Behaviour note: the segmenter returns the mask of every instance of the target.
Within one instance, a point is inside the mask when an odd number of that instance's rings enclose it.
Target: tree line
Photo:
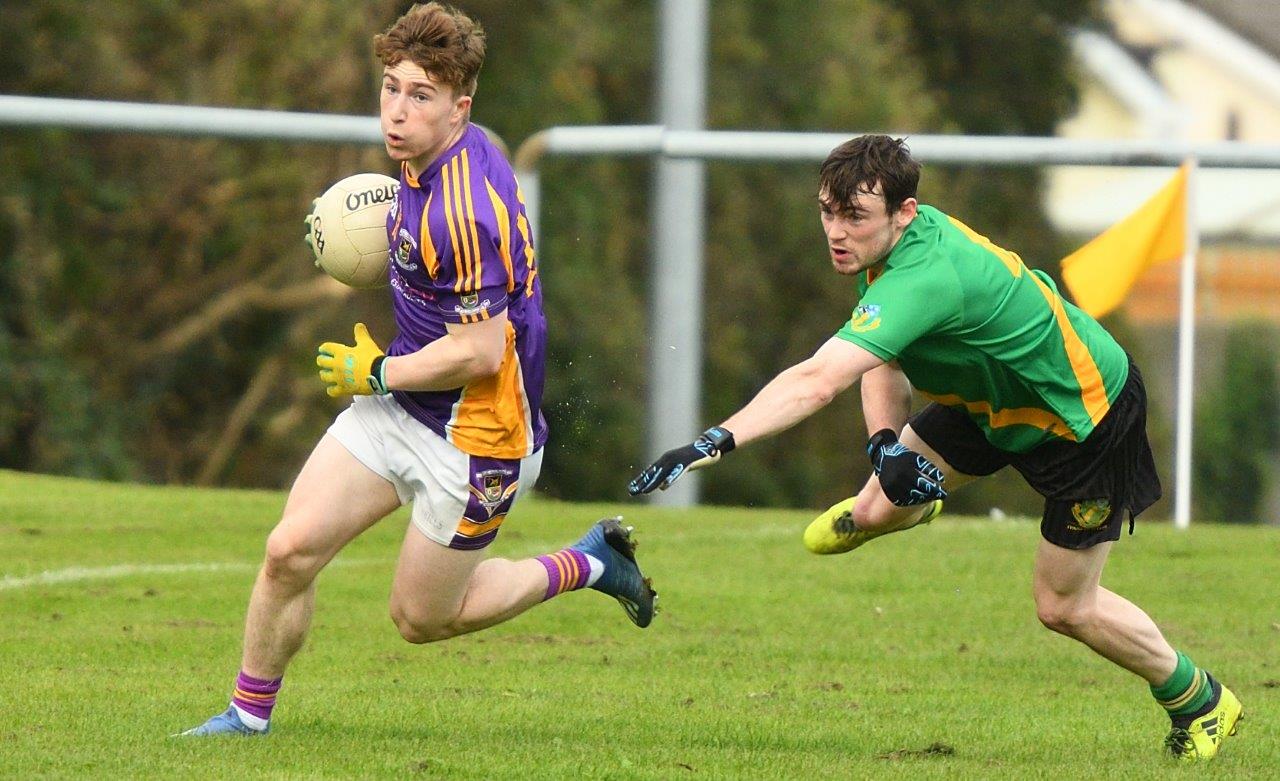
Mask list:
[[[321,393],[311,360],[318,342],[345,336],[360,319],[386,344],[393,332],[385,291],[350,291],[314,270],[301,236],[310,201],[334,180],[359,171],[393,172],[380,148],[5,128],[0,163],[0,467],[137,481],[268,487],[286,486],[339,406]],[[1077,95],[1066,33],[1077,26],[1102,24],[1094,1],[1012,0],[1003,3],[888,0],[717,0],[710,4],[708,128],[1046,135],[1073,109]],[[409,6],[404,2],[75,3],[34,0],[0,6],[0,93],[374,115],[379,71],[369,40]],[[545,412],[553,429],[540,489],[566,499],[621,500],[633,469],[644,462],[651,168],[647,159],[578,158],[545,160],[539,253],[551,331]],[[775,372],[806,356],[837,329],[855,302],[853,284],[830,273],[817,218],[814,165],[709,163],[703,418],[717,422],[754,394]],[[558,124],[650,124],[654,115],[655,4],[605,0],[510,2],[461,3],[488,31],[488,50],[473,117],[515,146],[536,131]],[[856,394],[847,394],[809,423],[734,456],[735,468],[708,472],[703,495],[714,504],[822,507],[850,492],[867,474]],[[927,166],[920,195],[1050,271],[1071,244],[1053,232],[1039,207],[1043,173],[1037,169]],[[956,509],[1038,512],[1038,500],[1010,479],[956,501]]]

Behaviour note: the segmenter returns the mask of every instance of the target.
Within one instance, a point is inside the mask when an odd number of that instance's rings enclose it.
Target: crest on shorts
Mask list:
[[[486,501],[495,502],[500,500],[502,492],[502,481],[503,473],[481,473],[482,481],[482,491],[485,497]]]
[[[865,332],[873,330],[879,327],[881,323],[880,313],[881,309],[879,305],[860,305],[854,309],[849,323],[850,329],[855,332]]]
[[[519,486],[518,479],[507,484],[512,474],[512,470],[504,469],[489,469],[475,473],[475,481],[470,488],[473,497],[484,510],[488,517],[492,518],[499,509],[505,512]]]
[[[1110,516],[1111,508],[1109,500],[1105,498],[1078,502],[1072,505],[1071,512],[1076,523],[1082,530],[1090,530],[1098,528],[1104,524]]]

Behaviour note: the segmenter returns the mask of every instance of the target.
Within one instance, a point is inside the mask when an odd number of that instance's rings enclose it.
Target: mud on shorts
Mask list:
[[[1045,501],[1040,533],[1051,543],[1068,549],[1082,549],[1119,538],[1126,513],[1132,535],[1134,517],[1159,499],[1162,491],[1146,432],[1146,391],[1139,369],[1130,356],[1128,378],[1108,412],[1083,442],[1057,440],[1045,443],[1023,454],[996,449],[964,411],[932,402],[909,420],[912,429],[955,470],[969,476],[986,476],[1011,465]]]
[[[540,472],[543,449],[521,459],[502,459],[473,456],[463,452],[407,413],[392,396],[355,396],[351,405],[338,416],[328,430],[359,462],[393,484],[402,504],[412,503],[412,525],[433,541],[454,549],[471,550],[484,548],[494,540],[510,508],[519,497],[531,492]]]

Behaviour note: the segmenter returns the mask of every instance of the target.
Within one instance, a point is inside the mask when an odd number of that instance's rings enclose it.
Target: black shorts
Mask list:
[[[1146,433],[1146,392],[1140,372],[1130,357],[1128,379],[1106,415],[1083,442],[1054,440],[1021,454],[998,449],[989,443],[982,431],[965,412],[933,402],[910,419],[911,428],[956,471],[971,476],[987,476],[1006,466],[1013,466],[1046,501],[1040,530],[1044,539],[1063,548],[1080,549],[1120,538],[1124,515],[1128,513],[1130,534],[1133,530],[1133,518],[1161,497],[1161,487]]]

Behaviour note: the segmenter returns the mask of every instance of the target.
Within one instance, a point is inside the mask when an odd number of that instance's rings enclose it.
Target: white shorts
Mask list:
[[[532,490],[540,471],[543,449],[520,460],[469,456],[408,414],[391,396],[356,396],[350,406],[339,415],[327,431],[364,465],[393,484],[402,504],[413,503],[412,523],[431,540],[454,549],[473,550],[489,546],[515,500]]]

